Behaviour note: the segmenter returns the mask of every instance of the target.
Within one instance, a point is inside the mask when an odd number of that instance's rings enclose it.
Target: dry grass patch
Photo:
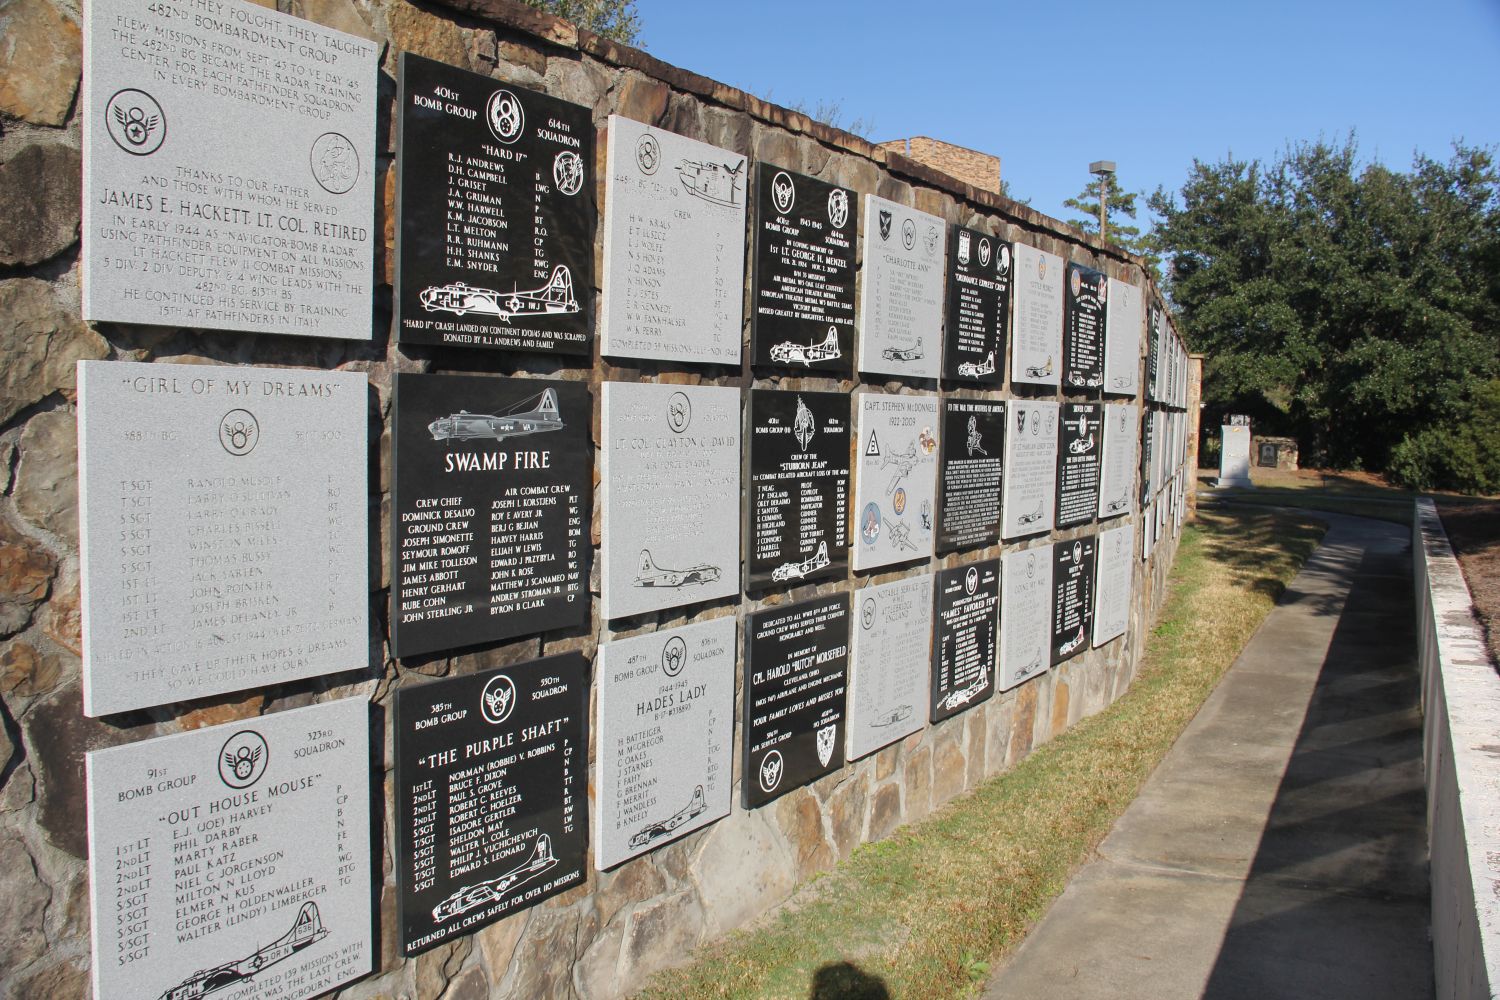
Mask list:
[[[659,975],[641,996],[654,999],[757,998],[868,1000],[879,998],[948,998],[972,995],[987,978],[991,961],[1017,942],[1113,825],[1264,617],[1321,536],[1323,527],[1294,515],[1238,510],[1205,514],[1184,533],[1165,606],[1148,640],[1146,658],[1130,691],[1112,706],[1079,724],[930,818],[860,849],[837,869],[800,891],[791,903],[754,930],[737,933],[700,951],[693,965]]]

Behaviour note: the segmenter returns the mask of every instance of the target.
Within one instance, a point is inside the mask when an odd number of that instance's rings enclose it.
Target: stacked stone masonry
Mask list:
[[[410,51],[593,108],[601,206],[606,117],[615,113],[702,140],[1044,249],[1131,283],[1148,284],[1139,261],[992,191],[507,0],[449,0],[445,8],[393,0],[279,0],[282,11],[373,40],[382,47],[377,224],[375,337],[365,343],[85,322],[79,317],[80,11],[61,0],[0,0],[0,549],[0,897],[0,994],[6,997],[77,997],[89,995],[89,896],[83,762],[85,752],[355,695],[377,705],[371,742],[377,803],[378,954],[375,971],[336,995],[351,998],[611,997],[627,993],[704,942],[744,925],[787,899],[798,883],[846,858],[856,847],[928,815],[1122,694],[1132,681],[1176,549],[1169,530],[1135,569],[1127,635],[753,811],[736,805],[729,817],[489,927],[409,960],[396,943],[390,710],[393,693],[400,686],[575,650],[593,657],[601,633],[614,639],[849,589],[849,579],[631,619],[612,630],[598,609],[599,503],[593,503],[594,605],[589,626],[449,657],[394,662],[387,644],[392,374],[435,370],[430,357],[399,350],[389,332],[393,241],[394,75],[399,52]],[[75,362],[87,359],[299,367],[363,373],[369,379],[370,553],[369,635],[374,666],[313,680],[94,719],[82,715]],[[571,362],[550,357],[506,354],[473,358],[469,369],[585,382],[596,394],[595,453],[599,383],[625,381],[850,391],[856,383],[822,378],[752,378],[748,368]],[[878,583],[1001,554],[995,545],[868,577]],[[1090,524],[1050,536],[1064,541],[1097,530]],[[913,391],[894,381],[876,388]]]
[[[879,143],[877,148],[903,155],[983,190],[998,194],[1001,190],[1001,157],[923,136]]]

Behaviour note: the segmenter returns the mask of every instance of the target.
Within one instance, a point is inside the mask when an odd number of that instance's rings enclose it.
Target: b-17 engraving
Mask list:
[[[1114,513],[1126,509],[1128,505],[1128,492],[1127,495],[1115,498],[1107,503],[1104,508],[1106,513]]]
[[[1064,642],[1058,647],[1058,655],[1065,655],[1069,654],[1079,647],[1084,641],[1085,637],[1085,629],[1080,625],[1077,635],[1073,638]]]
[[[775,568],[772,574],[773,582],[783,582],[794,579],[802,579],[809,573],[827,567],[831,562],[826,541],[822,541],[814,554],[799,562],[789,562]]]
[[[1079,455],[1086,454],[1094,449],[1095,441],[1094,435],[1091,431],[1086,437],[1074,440],[1069,443],[1069,453]]]
[[[825,339],[822,343],[804,345],[790,341],[786,341],[772,346],[770,353],[771,361],[782,364],[803,363],[806,367],[815,362],[837,359],[841,357],[836,328],[831,326]]]
[[[549,282],[540,288],[525,290],[516,289],[509,293],[485,288],[472,287],[462,282],[426,288],[420,293],[419,300],[426,311],[445,311],[461,316],[471,313],[494,316],[507,324],[517,315],[540,317],[575,313],[579,311],[569,267],[561,264],[554,268]]]
[[[690,801],[685,807],[663,821],[651,824],[632,835],[628,843],[631,849],[641,848],[660,838],[667,836],[706,810],[703,785],[696,786]]]
[[[1027,376],[1033,378],[1042,378],[1050,376],[1053,371],[1053,359],[1049,356],[1045,365],[1041,366],[1028,366],[1025,370]]]
[[[721,163],[684,160],[678,165],[679,179],[690,194],[712,203],[728,207],[735,207],[741,204],[744,163],[735,168]]]
[[[558,864],[558,858],[553,854],[550,835],[540,834],[531,855],[522,864],[498,877],[461,888],[433,908],[433,919],[439,923],[452,919],[478,907],[503,901],[506,893],[516,886],[530,881]]]
[[[912,705],[902,705],[869,722],[872,728],[883,728],[900,723],[911,717],[913,710]]]
[[[1041,519],[1043,512],[1044,503],[1042,499],[1039,499],[1036,509],[1032,512],[1018,516],[1017,520],[1017,524],[1022,526],[1034,523]]]
[[[702,564],[682,569],[665,569],[656,565],[649,551],[642,549],[637,575],[632,582],[636,587],[665,587],[676,588],[691,584],[705,584],[717,581],[722,573],[720,567],[708,564]]]
[[[940,708],[948,711],[970,703],[989,686],[988,670],[982,670],[979,678],[965,688],[953,691],[946,695],[940,704]]]
[[[1033,656],[1027,664],[1013,672],[1012,677],[1013,680],[1019,680],[1027,676],[1037,669],[1040,665],[1041,653],[1039,646],[1034,652]]]
[[[901,361],[919,360],[925,358],[925,352],[922,347],[922,339],[918,338],[917,342],[911,348],[903,348],[887,347],[882,352],[882,358],[886,360]]]
[[[510,412],[501,415],[473,414],[463,410],[433,421],[428,428],[435,441],[468,440],[478,438],[490,438],[498,442],[508,438],[560,430],[565,426],[560,414],[555,390],[548,388],[539,394],[517,403]]]
[[[983,362],[963,362],[958,367],[958,376],[963,377],[976,378],[995,373],[995,352],[991,350]]]
[[[193,1000],[227,988],[244,984],[263,971],[326,937],[329,932],[322,924],[316,902],[310,901],[302,905],[291,929],[282,937],[241,959],[207,970],[199,971],[161,994],[159,1000]]]

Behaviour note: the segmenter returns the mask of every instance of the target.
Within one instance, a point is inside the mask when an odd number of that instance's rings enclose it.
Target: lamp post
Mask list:
[[[1107,199],[1108,177],[1116,173],[1116,165],[1114,161],[1102,160],[1092,162],[1089,167],[1089,172],[1099,177],[1100,192],[1099,219],[1101,241],[1105,241],[1107,232]]]

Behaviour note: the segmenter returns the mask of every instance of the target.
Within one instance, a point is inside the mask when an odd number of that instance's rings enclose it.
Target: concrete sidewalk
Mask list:
[[[988,986],[985,1000],[1241,999],[1416,1000],[1433,995],[1424,801],[1409,532],[1396,524],[1318,513],[1332,525],[1326,538],[1100,848]]]

